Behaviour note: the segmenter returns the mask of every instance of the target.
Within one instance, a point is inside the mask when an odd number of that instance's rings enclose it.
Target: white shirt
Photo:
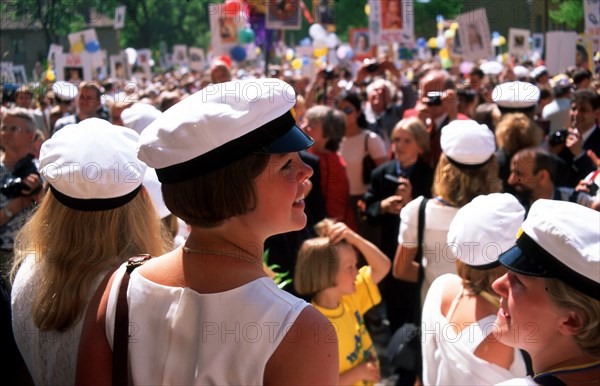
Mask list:
[[[367,147],[368,147],[368,152],[373,159],[387,158],[386,148],[383,139],[376,133],[366,130],[362,130],[361,134],[350,137],[344,137],[340,144],[339,152],[346,163],[346,168],[348,176],[351,196],[364,195],[368,189],[368,185],[363,183],[362,176],[362,160],[366,154],[365,149],[365,135],[369,135]]]
[[[128,290],[129,324],[135,327],[129,345],[130,367],[134,385],[262,385],[265,366],[300,313],[309,304],[278,288],[271,278],[261,278],[234,289],[219,293],[201,294],[189,288],[171,287],[152,282],[135,271],[131,274]],[[124,264],[118,271],[110,292],[106,318],[106,336],[112,348],[116,298],[125,268]]]

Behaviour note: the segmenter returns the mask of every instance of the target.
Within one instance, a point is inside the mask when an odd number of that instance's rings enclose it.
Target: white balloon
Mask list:
[[[126,53],[129,65],[133,65],[136,63],[137,57],[137,51],[133,48],[130,47],[125,49],[125,53]]]
[[[437,47],[438,49],[442,49],[446,47],[446,40],[444,36],[442,34],[441,36],[437,36]]]
[[[310,36],[315,40],[322,38],[325,38],[327,34],[326,30],[321,24],[315,23],[310,26],[308,31]]]
[[[326,48],[327,46],[327,42],[325,38],[322,38],[318,39],[314,39],[313,44],[313,48],[319,49],[322,48]]]
[[[339,43],[339,40],[336,34],[332,32],[326,36],[327,47],[332,48],[336,47]]]

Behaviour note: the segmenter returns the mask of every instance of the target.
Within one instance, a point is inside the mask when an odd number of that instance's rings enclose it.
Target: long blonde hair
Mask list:
[[[130,202],[116,209],[100,211],[81,211],[72,209],[63,205],[53,196],[52,191],[48,192],[37,211],[18,233],[15,243],[15,258],[11,272],[11,280],[13,280],[21,264],[27,256],[32,255],[43,274],[38,281],[32,306],[33,320],[37,327],[43,331],[55,330],[62,331],[69,329],[82,317],[97,279],[136,254],[147,253],[157,257],[168,250],[168,239],[147,192],[143,190]]]

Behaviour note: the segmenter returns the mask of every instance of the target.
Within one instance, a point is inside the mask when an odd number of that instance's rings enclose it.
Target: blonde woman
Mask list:
[[[499,384],[506,385],[598,385],[600,378],[600,240],[598,236],[600,213],[578,204],[561,201],[540,199],[533,204],[517,236],[516,245],[500,256],[499,262],[507,268],[508,272],[493,283],[493,288],[501,297],[494,330],[495,337],[504,344],[525,350],[530,354],[535,375],[531,378],[512,379]]]
[[[37,211],[18,234],[15,245],[15,259],[12,269],[12,300],[13,330],[17,344],[36,384],[74,384],[79,338],[83,324],[83,317],[90,298],[105,276],[131,256],[142,253],[161,253],[166,250],[160,220],[146,191],[141,185],[146,166],[135,158],[135,149],[138,135],[131,130],[115,126],[103,120],[91,118],[78,124],[65,126],[42,145],[40,160],[42,174],[50,187]]]

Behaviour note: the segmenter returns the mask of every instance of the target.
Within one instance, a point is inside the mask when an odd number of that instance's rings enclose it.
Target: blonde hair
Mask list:
[[[540,128],[530,119],[524,113],[511,113],[504,116],[502,120],[498,123],[495,129],[495,136],[498,147],[504,150],[509,155],[515,154],[518,150],[539,145],[542,141],[542,133]]]
[[[11,281],[15,276],[19,267],[28,255],[32,255],[43,274],[36,286],[32,309],[34,323],[42,331],[64,331],[73,326],[82,316],[85,311],[91,293],[97,289],[92,287],[98,277],[117,267],[133,255],[147,253],[158,257],[169,249],[160,221],[149,196],[144,190],[128,203],[112,210],[96,211],[78,211],[65,206],[58,201],[50,189],[37,211],[18,233],[15,243],[15,258],[11,272]]]
[[[338,246],[330,242],[327,236],[330,228],[334,221],[330,219],[325,219],[315,225],[314,228],[319,237],[306,240],[302,245],[298,253],[295,269],[294,282],[294,288],[298,294],[312,296],[325,289],[335,286],[337,273],[339,269],[339,259]]]
[[[434,196],[439,196],[456,206],[461,207],[467,204],[475,197],[479,195],[485,195],[502,191],[502,182],[498,175],[498,164],[495,154],[484,164],[477,168],[471,169],[460,168],[450,162],[444,153],[442,153],[436,168],[432,192]]]
[[[463,286],[472,293],[477,295],[484,291],[494,295],[496,293],[492,288],[492,283],[506,272],[506,268],[500,266],[490,269],[477,269],[459,260],[457,262],[457,273],[463,280]]]
[[[546,278],[545,280],[546,290],[552,300],[560,307],[574,311],[578,314],[582,324],[581,329],[572,337],[583,351],[597,360],[600,360],[600,300],[595,299],[576,290],[558,279]]]
[[[393,138],[394,133],[398,131],[405,131],[411,133],[415,141],[421,150],[425,153],[429,152],[430,146],[430,142],[429,135],[426,130],[425,126],[420,119],[415,117],[403,119],[396,124],[391,134]]]

